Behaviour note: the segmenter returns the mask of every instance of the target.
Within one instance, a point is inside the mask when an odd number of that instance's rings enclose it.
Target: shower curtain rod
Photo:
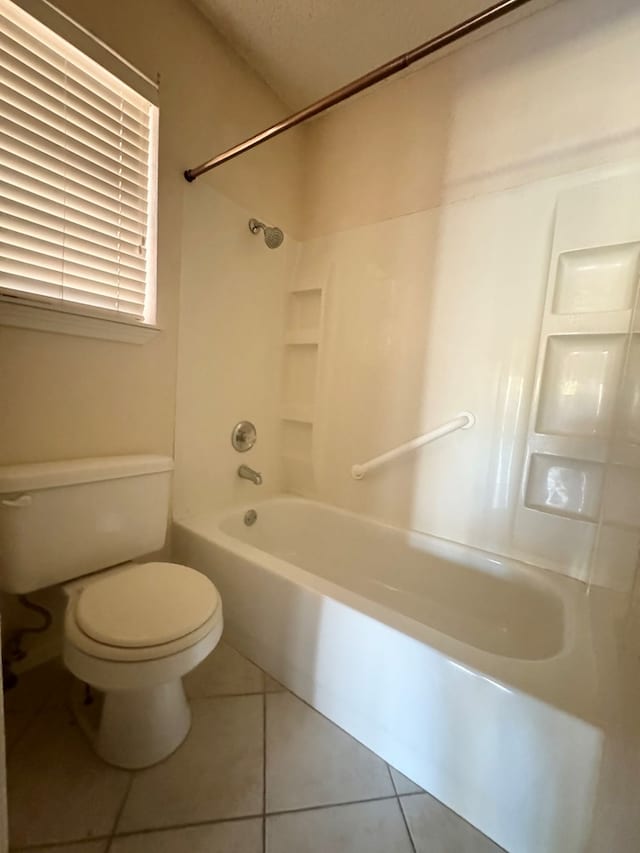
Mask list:
[[[412,50],[393,59],[275,124],[217,155],[211,159],[194,168],[185,170],[184,177],[188,182],[192,182],[201,175],[223,164],[245,152],[306,121],[370,87],[388,78],[418,61],[459,40],[469,34],[497,20],[506,14],[532,1],[530,0],[503,0],[425,42]]]

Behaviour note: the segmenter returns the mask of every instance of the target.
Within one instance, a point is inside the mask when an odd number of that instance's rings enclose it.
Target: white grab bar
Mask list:
[[[438,427],[422,435],[364,463],[353,465],[351,471],[352,477],[357,480],[361,479],[370,471],[422,446],[460,429],[468,429],[475,424],[477,418],[471,413],[465,411]]]

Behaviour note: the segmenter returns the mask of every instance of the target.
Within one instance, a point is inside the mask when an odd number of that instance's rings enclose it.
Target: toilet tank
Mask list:
[[[0,467],[0,592],[24,594],[136,558],[159,549],[165,542],[168,520],[172,459],[164,456],[132,455]]]

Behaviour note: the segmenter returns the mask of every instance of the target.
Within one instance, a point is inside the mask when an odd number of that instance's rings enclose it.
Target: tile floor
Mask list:
[[[93,755],[66,706],[72,679],[57,661],[27,673],[6,697],[10,831],[12,851],[34,849],[42,853],[368,853],[499,853],[495,844],[280,685],[224,642],[213,654],[185,680],[193,711],[193,729],[180,749],[161,764],[143,771],[130,772],[106,766]]]

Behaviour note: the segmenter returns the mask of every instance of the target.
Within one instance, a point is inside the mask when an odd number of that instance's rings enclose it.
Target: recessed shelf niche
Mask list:
[[[539,400],[535,432],[556,435],[595,437],[607,437],[610,433],[619,382],[624,362],[625,335],[595,335],[555,335],[548,337]]]
[[[318,289],[291,292],[288,297],[288,305],[287,328],[289,332],[313,331],[318,333],[321,323],[322,301],[322,292]]]
[[[628,243],[618,245],[597,247],[575,251],[564,252],[559,255],[556,284],[552,311],[558,314],[595,313],[627,310],[631,308],[640,269],[640,243]]]
[[[545,454],[533,453],[530,459],[525,505],[530,508],[575,519],[593,521],[597,521],[602,493],[604,474],[604,466],[598,463]]]
[[[284,365],[283,398],[281,411],[282,427],[282,458],[284,487],[288,491],[305,495],[314,494],[313,447],[313,424],[315,413],[317,377],[322,330],[324,295],[323,289],[302,276],[293,286],[287,297],[286,326],[284,336]]]

